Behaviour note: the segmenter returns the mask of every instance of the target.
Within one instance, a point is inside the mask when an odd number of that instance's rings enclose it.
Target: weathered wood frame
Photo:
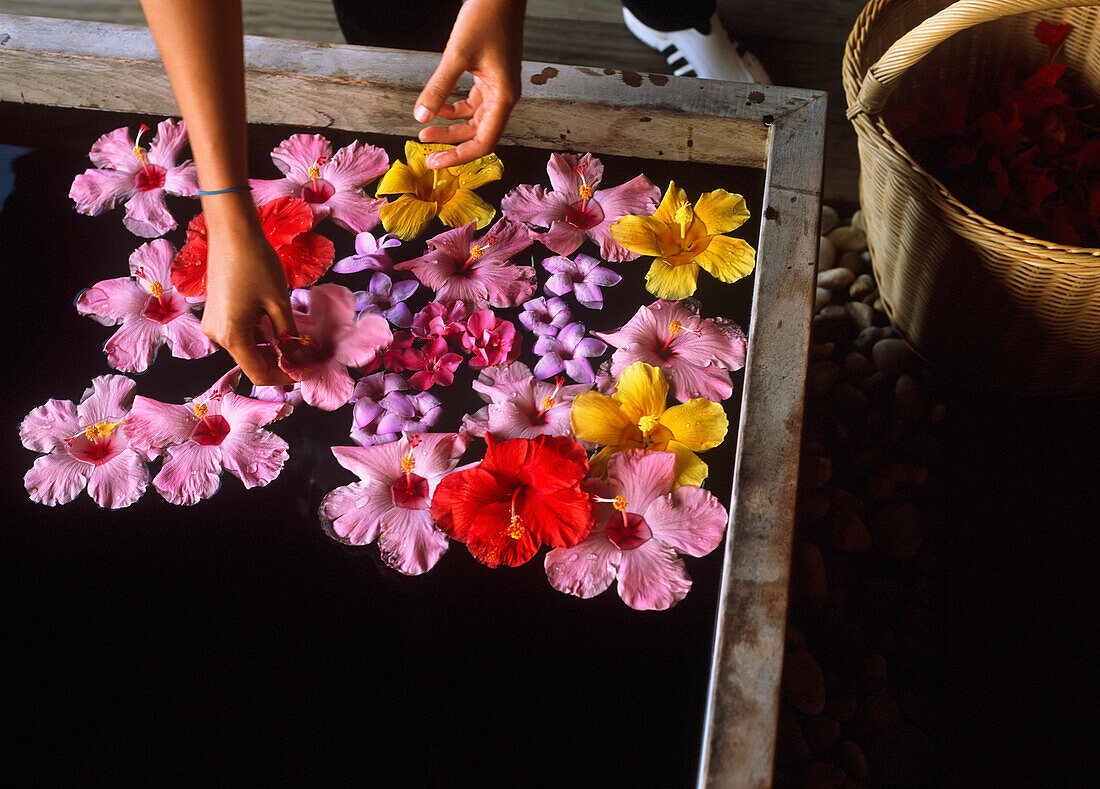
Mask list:
[[[700,786],[767,786],[771,781],[787,605],[788,583],[823,167],[826,100],[824,93],[528,62],[523,67],[524,98],[512,115],[502,142],[523,146],[752,167],[766,172],[758,255],[734,473],[730,539],[726,543],[699,776]],[[250,122],[416,136],[410,109],[438,59],[431,54],[251,37],[246,38]],[[0,15],[0,101],[172,115],[179,112],[147,29],[107,24]]]

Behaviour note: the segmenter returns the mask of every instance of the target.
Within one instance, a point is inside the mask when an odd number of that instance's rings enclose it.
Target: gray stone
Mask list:
[[[849,296],[854,300],[861,300],[875,290],[876,285],[872,276],[868,274],[860,274],[849,288]]]
[[[853,251],[858,253],[867,249],[866,235],[863,231],[850,226],[845,226],[836,228],[828,234],[828,238],[836,247],[839,252]]]
[[[818,263],[817,267],[819,272],[831,269],[835,266],[837,255],[837,251],[835,246],[826,236],[821,236],[819,240],[819,244]]]
[[[840,254],[837,265],[852,271],[857,274],[863,271],[865,267],[865,263],[860,253],[852,251],[846,251]]]
[[[828,289],[821,287],[815,288],[814,311],[815,315],[828,304],[833,294]]]
[[[847,290],[853,283],[856,277],[854,272],[847,268],[841,267],[830,269],[819,273],[818,278],[818,286],[834,290]]]
[[[829,205],[823,205],[821,211],[821,224],[820,233],[825,236],[836,227],[839,220],[837,211]]]
[[[881,340],[874,345],[872,352],[872,357],[878,369],[888,375],[895,376],[914,370],[918,363],[919,359],[903,340],[890,338]]]
[[[853,301],[845,304],[845,308],[848,314],[856,325],[861,331],[867,329],[872,325],[874,318],[874,310],[868,305],[858,301]]]

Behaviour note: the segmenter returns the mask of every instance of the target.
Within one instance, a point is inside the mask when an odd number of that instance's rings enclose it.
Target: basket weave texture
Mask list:
[[[942,0],[872,0],[860,15],[847,42],[843,65],[844,87],[860,150],[860,198],[873,265],[886,311],[894,324],[924,357],[966,379],[1016,394],[1079,397],[1100,392],[1100,250],[1063,246],[1012,231],[976,214],[914,160],[877,116],[887,98],[904,102],[917,94],[953,83],[975,96],[991,90],[1009,64],[1037,67],[1049,59],[1049,50],[1032,36],[1037,21],[1070,22],[1074,27],[1063,48],[1063,59],[1094,97],[1100,97],[1100,9],[1096,7],[1052,8],[1052,0],[965,0],[927,22],[950,4]],[[1033,11],[1004,17],[1025,7]]]

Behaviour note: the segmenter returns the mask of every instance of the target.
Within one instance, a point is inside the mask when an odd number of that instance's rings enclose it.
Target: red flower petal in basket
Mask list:
[[[1037,24],[1034,33],[1037,40],[1042,43],[1048,46],[1052,54],[1056,53],[1059,48],[1065,39],[1073,29],[1073,25],[1069,23],[1059,24],[1051,23],[1041,19]]]
[[[310,230],[313,223],[313,212],[305,201],[292,197],[279,197],[259,207],[258,212],[266,238],[279,256],[284,268],[289,288],[305,287],[317,281],[333,264],[335,249],[330,240]],[[172,267],[172,282],[179,292],[189,298],[202,298],[205,294],[205,284],[208,244],[205,215],[201,212],[189,224],[186,243],[177,255]]]

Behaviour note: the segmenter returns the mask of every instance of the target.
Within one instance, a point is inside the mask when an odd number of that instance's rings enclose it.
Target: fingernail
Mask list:
[[[431,111],[426,107],[422,105],[417,105],[414,110],[414,118],[419,122],[424,123],[430,120],[432,116]]]
[[[439,165],[441,161],[441,155],[437,154],[427,156],[426,161],[427,166],[432,169],[436,169]]]

